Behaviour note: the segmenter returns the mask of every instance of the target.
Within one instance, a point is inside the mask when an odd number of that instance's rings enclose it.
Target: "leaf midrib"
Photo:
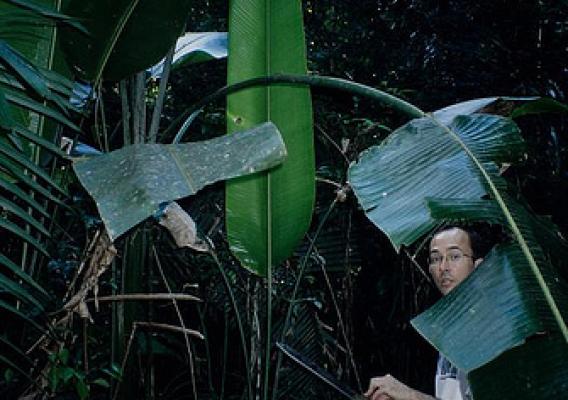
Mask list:
[[[534,274],[541,289],[565,340],[568,344],[568,329],[561,315],[558,307],[530,250],[526,242],[497,187],[494,184],[489,175],[481,163],[462,140],[458,134],[431,115],[427,115],[430,119],[447,133],[448,133],[453,140],[457,142],[481,173],[483,178],[487,183],[491,193],[499,205],[516,239]]]

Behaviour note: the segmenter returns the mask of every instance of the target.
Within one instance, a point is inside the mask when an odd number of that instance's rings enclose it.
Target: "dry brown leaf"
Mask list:
[[[83,276],[83,280],[81,287],[73,297],[65,304],[64,309],[76,312],[83,318],[88,318],[91,322],[92,320],[85,301],[88,294],[92,290],[96,295],[98,292],[98,279],[107,269],[114,259],[117,253],[117,251],[106,232],[102,232],[98,237],[95,237],[96,243],[91,257],[88,263],[88,268]]]
[[[196,225],[190,215],[175,202],[171,202],[165,209],[161,218],[160,219],[159,224],[165,227],[172,235],[178,247],[188,247],[201,252],[206,252],[208,248],[207,244],[197,237]]]

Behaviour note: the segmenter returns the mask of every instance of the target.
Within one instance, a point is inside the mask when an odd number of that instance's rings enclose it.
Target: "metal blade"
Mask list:
[[[276,346],[287,356],[296,363],[308,371],[322,381],[350,400],[361,399],[365,398],[359,394],[348,386],[338,380],[328,372],[303,356],[289,346],[280,342],[276,342]]]

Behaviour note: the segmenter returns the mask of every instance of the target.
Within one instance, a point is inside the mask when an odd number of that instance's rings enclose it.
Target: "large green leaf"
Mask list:
[[[74,163],[74,169],[80,181],[95,200],[110,237],[114,239],[158,210],[160,204],[194,194],[205,186],[219,180],[227,179],[268,169],[282,162],[286,155],[286,150],[280,134],[273,123],[265,123],[253,129],[233,135],[217,138],[202,142],[171,145],[148,144],[131,146],[100,156],[84,159],[77,159]]]
[[[71,0],[63,12],[82,21],[90,34],[86,35],[73,29],[63,29],[63,45],[69,60],[84,79],[98,82],[102,76],[110,80],[118,80],[154,65],[163,58],[168,50],[183,32],[189,10],[190,0]]]
[[[251,88],[227,96],[227,132],[241,131],[263,121],[272,121],[277,125],[283,136],[289,155],[285,163],[280,167],[265,173],[229,182],[226,187],[226,220],[228,237],[231,249],[245,267],[259,275],[266,275],[267,269],[287,258],[304,235],[310,223],[314,199],[314,183],[315,179],[311,100],[308,88],[283,85],[269,85],[259,88]],[[229,84],[252,78],[281,73],[306,74],[306,57],[301,4],[299,0],[237,0],[230,2],[228,80]]]
[[[523,344],[527,338],[538,333],[556,329],[554,317],[548,308],[544,297],[538,286],[526,259],[517,245],[502,245],[492,251],[468,279],[445,296],[432,307],[414,319],[412,323],[420,333],[462,370],[469,372],[482,366],[511,348]],[[564,308],[568,305],[566,294],[555,280],[549,265],[545,269],[547,280]]]
[[[458,144],[449,138],[444,128],[430,117],[413,120],[397,130],[380,146],[371,148],[361,154],[360,161],[349,167],[349,180],[368,217],[386,234],[397,249],[402,245],[410,245],[436,225],[436,221],[432,218],[425,202],[425,198],[479,199],[487,193],[487,188],[476,167]],[[507,162],[516,161],[522,154],[523,144],[517,127],[511,120],[497,116],[477,114],[468,116],[457,116],[449,125],[476,153],[489,170],[494,172],[493,177],[500,186],[506,185],[496,176],[497,166],[492,161]]]
[[[386,233],[396,247],[412,244],[442,220],[482,220],[502,224],[510,230],[515,242],[511,247],[499,249],[461,285],[414,322],[421,333],[461,368],[467,371],[480,370],[504,353],[519,346],[531,346],[530,337],[542,332],[560,332],[568,340],[565,318],[568,310],[565,287],[561,287],[560,280],[549,259],[565,252],[566,244],[550,222],[532,215],[526,206],[508,194],[508,185],[499,175],[499,165],[517,160],[523,153],[523,145],[516,125],[510,120],[495,116],[478,114],[454,116],[451,112],[444,116],[436,115],[412,121],[396,131],[382,146],[373,148],[363,154],[359,163],[350,167],[350,177],[354,190],[370,219]],[[521,397],[496,396],[484,398],[540,398],[528,395]],[[558,352],[565,351],[566,343],[560,342]],[[492,382],[502,381],[502,376],[495,375]]]
[[[412,321],[415,328],[458,367],[487,384],[491,381],[491,391],[481,385],[474,385],[473,392],[476,399],[536,399],[552,398],[541,395],[553,386],[559,376],[568,375],[568,365],[555,363],[555,372],[551,374],[537,374],[523,367],[525,358],[522,354],[534,352],[535,340],[533,336],[556,330],[556,323],[524,255],[517,245],[504,245],[494,249],[470,277],[432,307]],[[516,369],[515,384],[507,380],[506,387],[498,387],[503,381],[502,373],[495,375],[492,380],[488,378],[487,371],[494,371],[490,364],[509,350],[521,346],[507,357],[512,366],[522,366]],[[568,306],[566,289],[557,282],[549,265],[541,258],[541,266],[547,282],[564,310]],[[508,390],[516,385],[524,385],[527,381],[531,383],[530,391],[520,396],[518,391]],[[566,354],[568,347],[565,343],[556,341],[556,351]],[[540,361],[549,372],[548,364],[539,356]]]
[[[568,393],[568,369],[565,362],[568,357],[568,349],[563,343],[563,338],[555,336],[539,335],[530,339],[530,346],[515,347],[482,368],[473,371],[467,376],[476,400],[489,400],[500,399],[504,400],[533,399],[565,399]]]

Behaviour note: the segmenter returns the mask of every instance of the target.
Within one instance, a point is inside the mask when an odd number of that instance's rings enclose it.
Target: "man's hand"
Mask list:
[[[417,391],[407,386],[390,375],[384,375],[386,376],[372,378],[370,381],[368,390],[364,395],[371,400],[436,400],[432,397]]]

